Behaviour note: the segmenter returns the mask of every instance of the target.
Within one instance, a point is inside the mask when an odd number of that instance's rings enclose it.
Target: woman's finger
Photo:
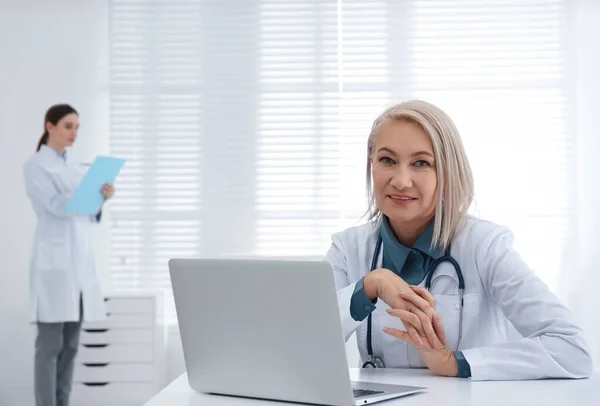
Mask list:
[[[440,341],[445,345],[445,332],[443,326],[443,321],[440,315],[435,311],[436,307],[437,302],[432,294],[426,289],[421,287],[415,286],[410,287],[425,300],[429,303],[430,307],[434,310],[433,312],[424,312],[429,316],[432,321],[434,329]]]
[[[412,289],[424,299],[428,302],[433,309],[436,309],[436,301],[433,295],[426,289],[422,287],[416,286],[411,286]]]
[[[433,341],[429,339],[423,328],[423,323],[417,314],[409,311],[398,309],[388,309],[387,312],[391,315],[400,318],[407,330],[414,343],[419,343],[419,346],[428,348],[429,349],[433,349]],[[426,341],[422,339],[426,337]]]
[[[438,338],[445,347],[446,344],[446,338],[444,329],[443,320],[440,314],[436,312],[432,320],[433,326]]]
[[[399,339],[408,343],[414,346],[415,344],[412,340],[408,333],[409,332],[407,332],[387,327],[383,329],[385,333]]]
[[[422,298],[417,294],[414,292],[410,292],[419,297],[419,298],[421,302],[416,302],[412,300],[407,297],[401,296],[409,303],[407,306],[406,310],[409,310],[411,308],[411,304],[415,306],[423,312],[431,319],[433,319],[436,312],[435,311],[426,300]]]
[[[406,292],[400,293],[400,297],[404,300],[411,303],[419,308],[425,312],[427,312],[427,309],[430,309],[431,307],[428,302],[424,299],[418,294],[411,289],[410,291]]]
[[[439,314],[439,313],[432,309],[431,307],[427,308],[427,311],[423,311],[415,306],[411,307],[409,306],[409,310],[413,313],[422,312],[431,323],[436,336],[443,345],[445,345],[445,339],[446,341],[445,333],[443,325],[443,320]]]
[[[431,347],[425,342],[421,345],[417,342],[415,342],[412,335],[407,331],[403,331],[391,328],[383,328],[385,333],[403,341],[409,344],[418,349],[426,348],[431,350]],[[424,341],[419,337],[417,338],[422,342]]]
[[[415,342],[413,338],[408,331],[403,331],[391,328],[384,328],[384,332],[410,344],[417,348],[421,347],[420,346],[419,344]]]
[[[416,343],[418,348],[422,347],[424,344],[423,340],[422,340],[420,335],[417,331],[416,328],[410,325],[405,325],[407,331],[413,342],[414,343]]]
[[[412,325],[419,330],[422,330],[421,320],[416,314],[406,310],[398,309],[387,309],[387,313],[393,316],[397,317],[401,319],[404,324],[408,323]]]
[[[413,308],[409,310],[416,315],[420,320],[421,325],[425,335],[431,344],[432,348],[437,348],[444,347],[440,339],[436,333],[433,326],[432,321],[426,314],[419,309]]]

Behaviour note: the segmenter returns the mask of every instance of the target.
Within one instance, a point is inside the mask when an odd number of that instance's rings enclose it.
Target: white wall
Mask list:
[[[78,142],[72,151],[87,160],[97,153],[105,153],[107,149],[107,107],[105,86],[107,82],[107,0],[0,0],[0,172],[3,176],[0,204],[0,249],[2,262],[0,273],[0,406],[20,406],[33,404],[32,386],[34,329],[28,322],[28,258],[34,223],[34,217],[24,190],[22,176],[22,164],[32,154],[43,129],[43,117],[46,109],[54,103],[63,102],[71,103],[80,112],[82,125]],[[98,255],[101,269],[106,269],[102,253],[106,248],[105,238],[99,238]],[[107,234],[105,225],[99,233]]]

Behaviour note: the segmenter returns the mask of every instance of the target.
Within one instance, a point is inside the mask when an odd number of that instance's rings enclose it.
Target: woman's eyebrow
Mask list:
[[[427,151],[420,151],[416,152],[411,155],[412,157],[424,155],[428,156],[432,158],[434,158],[433,154]]]

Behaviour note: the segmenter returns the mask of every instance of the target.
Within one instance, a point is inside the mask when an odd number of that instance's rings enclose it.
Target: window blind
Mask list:
[[[448,112],[459,127],[474,170],[477,202],[472,212],[510,226],[516,233],[518,250],[551,286],[565,258],[564,249],[575,213],[571,200],[575,153],[569,116],[570,80],[568,70],[567,3],[562,0],[371,0],[230,0],[110,0],[110,87],[111,153],[129,159],[118,181],[118,193],[111,207],[111,280],[115,290],[162,290],[167,296],[167,322],[175,322],[166,261],[175,256],[257,255],[262,256],[323,256],[329,246],[331,233],[359,223],[366,208],[365,181],[366,142],[372,121],[385,107],[404,99],[421,98],[437,104]]]
[[[364,144],[370,121],[389,101],[389,89],[384,88],[388,77],[386,55],[385,4],[381,2],[340,1],[285,2],[275,1],[261,1],[259,27],[261,34],[257,48],[260,54],[259,65],[260,93],[257,166],[257,242],[254,250],[260,255],[304,255],[325,254],[332,232],[349,223],[357,223],[365,209],[363,188],[355,186],[363,181]]]
[[[110,153],[128,159],[118,180],[118,192],[111,206],[111,256],[110,267],[112,287],[115,291],[143,290],[167,292],[166,318],[172,322],[174,318],[167,265],[168,259],[174,256],[198,256],[203,240],[202,156],[205,144],[199,135],[205,130],[202,113],[205,94],[202,87],[203,53],[199,45],[202,35],[198,22],[201,15],[201,5],[193,2],[180,2],[171,6],[166,2],[126,1],[112,1],[110,7]]]
[[[544,280],[553,287],[559,271],[569,259],[564,252],[575,222],[574,185],[569,180],[575,178],[576,147],[569,117],[570,82],[567,60],[569,51],[566,19],[569,13],[567,2],[560,0],[540,0],[432,1],[422,0],[413,2],[410,8],[411,33],[407,41],[410,71],[409,89],[412,96],[432,101],[446,110],[458,125],[474,171],[476,199],[472,212],[485,218],[509,226],[515,234],[515,246]]]

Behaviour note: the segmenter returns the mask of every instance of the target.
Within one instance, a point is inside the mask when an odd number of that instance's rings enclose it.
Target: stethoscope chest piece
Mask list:
[[[368,360],[364,363],[362,367],[365,368],[384,368],[385,366],[383,362],[380,358],[369,355]]]

